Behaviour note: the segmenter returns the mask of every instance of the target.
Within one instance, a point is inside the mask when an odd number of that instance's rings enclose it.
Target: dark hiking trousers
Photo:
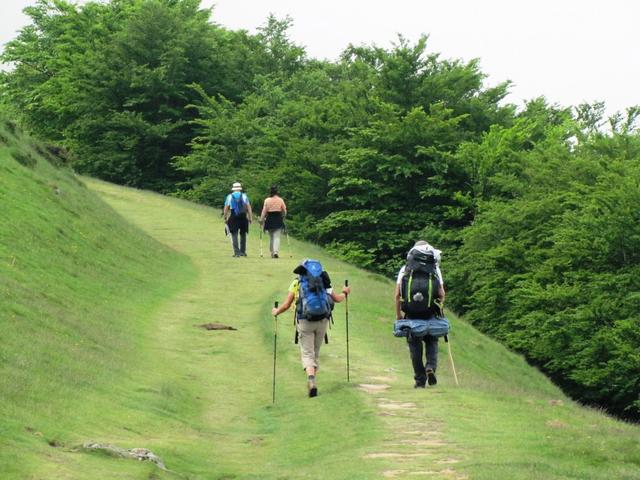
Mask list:
[[[438,345],[438,338],[429,335],[422,337],[411,337],[407,339],[414,372],[414,378],[416,383],[424,385],[427,380],[426,370],[431,369],[435,372],[437,367]],[[426,347],[426,365],[423,359],[423,341]]]
[[[237,216],[233,215],[229,218],[228,223],[229,230],[231,234],[233,247],[235,256],[246,255],[246,236],[248,232],[249,224],[246,214],[242,214]],[[238,242],[238,234],[240,234],[240,245]]]
[[[234,255],[238,256],[246,254],[246,232],[239,230],[234,231],[236,232],[231,232],[232,242],[234,251]],[[240,236],[240,245],[238,242],[238,236]]]

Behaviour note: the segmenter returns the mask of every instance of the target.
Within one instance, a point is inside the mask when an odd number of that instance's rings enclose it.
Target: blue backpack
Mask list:
[[[298,319],[304,319],[312,321],[318,321],[331,316],[331,304],[328,293],[325,288],[322,276],[323,269],[319,261],[309,259],[304,261],[302,265],[305,269],[306,273],[300,275],[299,280],[300,284],[299,289],[299,296],[297,308],[297,315]]]
[[[233,192],[231,195],[230,208],[233,216],[239,216],[245,214],[247,210],[245,201],[244,200],[244,195],[240,192]]]

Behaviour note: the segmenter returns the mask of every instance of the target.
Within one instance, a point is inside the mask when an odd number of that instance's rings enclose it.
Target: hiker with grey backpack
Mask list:
[[[406,264],[398,272],[395,294],[396,321],[394,327],[394,336],[406,336],[414,372],[415,388],[425,388],[427,384],[432,387],[437,384],[436,372],[438,363],[438,338],[443,335],[446,341],[449,325],[443,313],[445,294],[444,284],[440,267],[441,251],[434,248],[425,241],[420,240],[408,251]],[[423,357],[424,350],[426,361]]]
[[[345,300],[350,292],[350,287],[345,285],[342,289],[342,293],[338,294],[333,290],[328,272],[324,271],[319,261],[310,259],[306,259],[292,271],[299,276],[290,285],[287,296],[281,305],[272,309],[272,315],[276,318],[280,314],[288,310],[293,303],[296,309],[295,314],[296,338],[300,346],[302,364],[307,376],[308,397],[316,397],[318,393],[316,377],[319,366],[319,352],[326,335],[332,313],[334,303],[339,303]]]

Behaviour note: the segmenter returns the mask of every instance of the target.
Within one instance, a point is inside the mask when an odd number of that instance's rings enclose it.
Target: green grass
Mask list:
[[[250,233],[249,258],[234,258],[216,210],[85,178],[89,191],[67,172],[53,169],[41,160],[26,167],[9,158],[9,147],[0,151],[0,193],[3,205],[0,229],[1,327],[4,336],[0,353],[0,478],[92,479],[97,478],[150,479],[370,479],[377,478],[568,479],[640,479],[640,429],[575,404],[523,360],[454,317],[451,344],[461,386],[454,385],[445,343],[441,343],[438,387],[415,391],[406,344],[391,335],[393,283],[331,258],[319,247],[295,241],[283,242],[281,260],[260,258],[257,231]],[[277,403],[271,403],[274,320],[269,313],[274,301],[283,299],[297,261],[306,256],[320,259],[337,286],[348,278],[354,290],[349,302],[351,383],[346,382],[344,304],[337,305],[329,345],[323,346],[318,399],[308,400],[289,311],[278,319]],[[165,473],[150,464],[85,453],[76,447],[87,441],[110,443],[124,447],[146,447],[162,457],[170,471]],[[194,325],[215,321],[237,327],[237,331],[206,331]],[[388,391],[373,395],[356,388],[359,383],[388,384]]]
[[[155,313],[162,302],[190,282],[195,272],[190,260],[147,236],[121,218],[68,171],[56,169],[40,157],[34,142],[2,121],[0,125],[0,199],[0,329],[2,336],[0,355],[0,478],[46,478],[52,470],[60,472],[60,478],[75,470],[71,462],[58,464],[55,451],[74,447],[106,428],[116,429],[114,417],[120,414],[114,404],[130,394],[122,390],[136,388],[135,372],[143,345],[147,344]],[[16,151],[32,162],[18,162],[13,158]]]

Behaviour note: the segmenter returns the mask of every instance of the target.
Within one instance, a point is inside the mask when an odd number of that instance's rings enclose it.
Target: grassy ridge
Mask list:
[[[0,325],[3,346],[0,350],[0,466],[2,477],[28,478],[44,468],[51,451],[77,438],[89,438],[97,412],[108,417],[111,402],[119,393],[111,389],[133,375],[134,365],[153,310],[160,300],[182,286],[193,273],[188,259],[167,248],[124,221],[66,170],[54,168],[43,157],[44,149],[3,120],[0,124],[0,199]]]
[[[259,238],[255,230],[250,235],[248,258],[231,258],[231,249],[216,211],[153,194],[86,179],[88,186],[129,222],[125,222],[69,175],[40,162],[30,167],[19,165],[3,150],[0,154],[0,192],[3,201],[0,250],[2,350],[0,405],[0,470],[2,478],[247,479],[497,478],[536,479],[640,479],[640,433],[637,426],[630,426],[574,404],[540,374],[515,355],[454,318],[451,340],[461,386],[454,386],[445,345],[441,344],[438,387],[415,392],[406,345],[391,336],[393,283],[333,259],[317,247],[292,240],[290,250],[285,240],[280,261],[258,257]],[[323,346],[319,398],[305,399],[305,385],[289,313],[281,315],[278,324],[277,404],[271,405],[274,322],[269,312],[274,300],[283,298],[297,260],[304,257],[320,258],[337,285],[347,277],[354,288],[350,303],[351,384],[346,384],[344,305],[338,305],[329,345]],[[81,452],[76,446],[90,440],[130,447],[147,447],[162,457],[171,471],[163,472],[152,465]],[[207,322],[231,324],[239,330],[208,332],[194,326]],[[368,394],[356,386],[361,383],[389,386],[384,393]]]

